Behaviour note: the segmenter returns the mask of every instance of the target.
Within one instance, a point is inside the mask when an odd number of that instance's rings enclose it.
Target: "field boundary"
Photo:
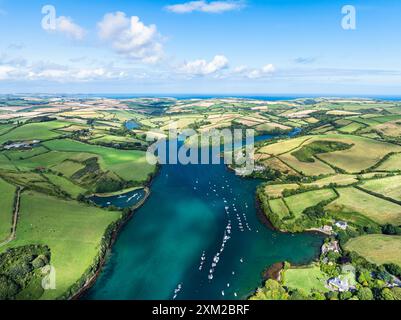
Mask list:
[[[19,215],[20,204],[21,196],[22,191],[23,193],[23,188],[19,186],[18,185],[15,198],[14,209],[12,220],[12,222],[13,222],[10,236],[4,242],[0,243],[0,247],[2,247],[6,245],[12,241],[16,238],[16,234],[17,226]]]

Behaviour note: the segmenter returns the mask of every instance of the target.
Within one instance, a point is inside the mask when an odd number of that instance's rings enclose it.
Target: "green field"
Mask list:
[[[65,293],[67,289],[79,279],[93,262],[99,251],[99,245],[106,229],[111,223],[119,218],[120,213],[105,211],[97,208],[86,206],[76,202],[63,200],[32,192],[25,192],[22,197],[20,216],[15,240],[8,245],[0,249],[3,253],[6,248],[23,246],[30,244],[38,244],[49,245],[51,252],[51,264],[56,268],[56,283],[57,289],[46,291],[40,299],[54,299]]]
[[[336,174],[333,168],[319,160],[316,159],[314,162],[304,162],[300,161],[291,154],[287,153],[288,154],[280,155],[279,157],[282,161],[290,167],[294,169],[298,172],[306,176],[317,176],[321,175]]]
[[[279,198],[281,199],[277,199],[271,200],[269,201],[269,205],[272,212],[277,214],[278,215],[280,219],[282,219],[286,217],[290,217],[290,213],[287,206],[286,205],[283,200],[283,199]]]
[[[353,133],[359,130],[360,129],[365,128],[365,125],[359,123],[353,122],[352,123],[345,126],[339,129],[340,132],[348,134],[349,133]]]
[[[11,234],[13,212],[15,195],[16,191],[16,187],[8,183],[1,179],[0,180],[0,195],[1,193],[0,202],[0,243],[6,239]]]
[[[289,190],[298,189],[300,185],[296,184],[276,184],[274,185],[268,185],[265,187],[265,191],[268,196],[272,198],[277,197],[281,197],[284,190]]]
[[[365,189],[385,196],[396,200],[401,201],[401,176],[394,176],[392,177],[388,177],[380,179],[369,180],[364,182],[361,187]]]
[[[299,194],[285,198],[284,200],[292,213],[296,216],[301,215],[306,208],[312,207],[324,201],[336,198],[336,193],[331,189],[323,189],[321,190],[311,191]]]
[[[57,175],[50,174],[46,174],[46,176],[52,184],[56,185],[58,187],[62,190],[67,193],[73,198],[79,197],[77,196],[86,192],[86,189],[83,188],[63,177],[61,177]]]
[[[54,140],[43,143],[46,147],[52,150],[62,152],[74,152],[89,153],[98,156],[100,165],[103,170],[106,171],[110,170],[117,174],[118,176],[127,181],[136,181],[141,182],[145,181],[154,170],[154,166],[147,163],[147,161],[145,152],[141,151],[129,151],[90,145],[70,140]]]
[[[381,142],[375,140],[357,136],[339,135],[328,135],[324,136],[321,136],[315,139],[333,140],[348,144],[353,144],[354,146],[347,150],[331,152],[319,155],[319,158],[334,166],[342,169],[349,173],[358,173],[371,167],[378,163],[387,155],[392,152],[401,151],[401,147],[393,144]]]
[[[355,175],[342,174],[338,174],[336,175],[330,176],[326,178],[323,178],[313,182],[305,184],[302,185],[307,186],[316,186],[320,188],[329,186],[331,184],[335,184],[340,186],[344,186],[352,184],[358,182],[358,181]]]
[[[0,124],[0,136],[6,133],[11,130],[11,129],[15,127],[15,125],[11,124]]]
[[[12,161],[16,161],[21,160],[28,159],[48,152],[49,150],[41,146],[32,149],[20,151],[6,151],[4,154],[8,156]]]
[[[5,134],[0,136],[0,144],[3,144],[8,141],[19,141],[42,140],[46,140],[54,138],[59,136],[61,134],[51,131],[55,129],[61,128],[69,124],[65,122],[54,121],[52,122],[33,123],[20,126]]]
[[[340,213],[344,218],[348,216],[351,221],[354,214],[361,215],[377,223],[382,224],[391,223],[389,224],[400,225],[401,223],[401,206],[374,196],[367,194],[367,193],[352,187],[346,188],[338,188],[337,190],[340,195],[339,199],[338,199],[327,206],[328,210],[333,213]]]
[[[349,251],[354,251],[368,260],[378,265],[389,263],[393,263],[397,264],[401,267],[401,236],[375,235],[366,235],[352,239],[347,242],[345,248]]]
[[[401,153],[397,153],[397,154],[392,155],[380,165],[377,169],[377,170],[392,171],[397,171],[401,170]]]
[[[322,292],[327,292],[328,290],[325,286],[328,279],[328,276],[322,272],[318,266],[312,266],[314,267],[300,268],[292,268],[286,271],[284,278],[285,280],[284,285],[288,287],[288,288],[301,290],[307,293],[311,292],[312,290],[316,290]]]

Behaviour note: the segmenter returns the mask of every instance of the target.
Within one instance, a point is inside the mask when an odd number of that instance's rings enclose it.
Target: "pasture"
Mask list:
[[[296,216],[300,216],[306,208],[312,207],[324,201],[334,199],[336,198],[336,193],[331,189],[322,189],[320,190],[310,191],[303,193],[284,198],[284,200],[291,212]]]
[[[369,261],[378,265],[393,263],[401,266],[401,236],[392,236],[386,235],[379,234],[375,235],[366,235],[351,239],[347,242],[345,246],[346,250],[350,251],[354,251],[365,258]]]
[[[69,123],[56,121],[51,122],[33,123],[23,125],[15,128],[7,133],[0,136],[0,144],[3,144],[8,141],[20,141],[43,140],[48,140],[60,136],[61,134],[54,131],[53,130],[64,127]]]
[[[55,267],[57,274],[56,290],[45,291],[41,299],[56,299],[67,291],[85,272],[91,266],[99,252],[99,247],[102,238],[108,226],[120,217],[120,213],[106,211],[71,201],[66,201],[33,192],[25,192],[22,196],[20,216],[15,240],[0,250],[3,251],[11,247],[17,247],[32,244],[49,245],[51,252],[51,264]]]
[[[377,193],[396,200],[401,201],[401,176],[394,176],[392,177],[388,177],[380,179],[369,180],[362,183],[361,188]]]
[[[1,179],[0,180],[0,195],[1,193],[0,202],[0,243],[6,239],[10,235],[12,226],[14,202],[15,195],[16,191],[16,186],[12,185]]]
[[[352,220],[354,214],[361,215],[379,224],[386,224],[388,223],[396,225],[401,225],[401,206],[374,196],[352,187],[348,187],[346,188],[338,188],[337,190],[340,195],[338,199],[331,203],[325,208],[334,214],[339,213],[344,217],[348,217]]]
[[[112,171],[121,178],[127,181],[135,181],[142,182],[146,181],[148,177],[154,170],[154,166],[147,163],[146,152],[133,150],[134,151],[119,150],[111,148],[85,144],[83,143],[65,139],[66,140],[56,140],[45,142],[44,145],[49,149],[60,152],[67,152],[87,153],[95,155],[98,157],[101,168],[105,171]]]
[[[322,292],[327,292],[328,290],[325,286],[328,279],[328,276],[322,272],[318,266],[310,266],[312,267],[296,268],[292,268],[285,271],[284,281],[284,285],[289,288],[301,290],[307,293],[311,292],[312,290],[316,290]]]

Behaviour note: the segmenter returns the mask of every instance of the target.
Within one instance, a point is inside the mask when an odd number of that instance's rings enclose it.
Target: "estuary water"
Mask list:
[[[126,225],[120,233],[109,258],[95,285],[87,293],[83,299],[126,299],[131,300],[178,299],[215,299],[219,300],[246,299],[262,282],[262,271],[275,262],[288,261],[294,264],[308,263],[318,255],[323,237],[313,234],[284,234],[269,229],[259,221],[256,210],[255,193],[260,181],[238,177],[223,164],[211,165],[163,165],[160,170],[151,187],[151,194],[146,202]]]

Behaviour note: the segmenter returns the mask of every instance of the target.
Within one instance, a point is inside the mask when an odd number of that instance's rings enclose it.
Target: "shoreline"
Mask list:
[[[91,195],[91,197],[106,198],[121,195],[134,191],[142,189],[144,189],[144,187],[140,186],[136,187],[134,187],[123,189],[119,191],[108,193],[95,193]]]
[[[84,285],[77,292],[66,300],[78,300],[90,289],[91,289],[96,282],[106,263],[112,248],[116,241],[119,234],[122,229],[131,219],[134,215],[138,209],[144,205],[151,194],[150,185],[153,181],[153,177],[152,180],[148,184],[148,185],[142,188],[145,192],[145,196],[143,199],[130,209],[130,213],[126,216],[121,218],[117,223],[116,227],[112,233],[111,239],[106,251],[100,258],[100,262],[98,267],[96,271],[92,277],[86,280]],[[155,176],[158,174],[156,172]]]

